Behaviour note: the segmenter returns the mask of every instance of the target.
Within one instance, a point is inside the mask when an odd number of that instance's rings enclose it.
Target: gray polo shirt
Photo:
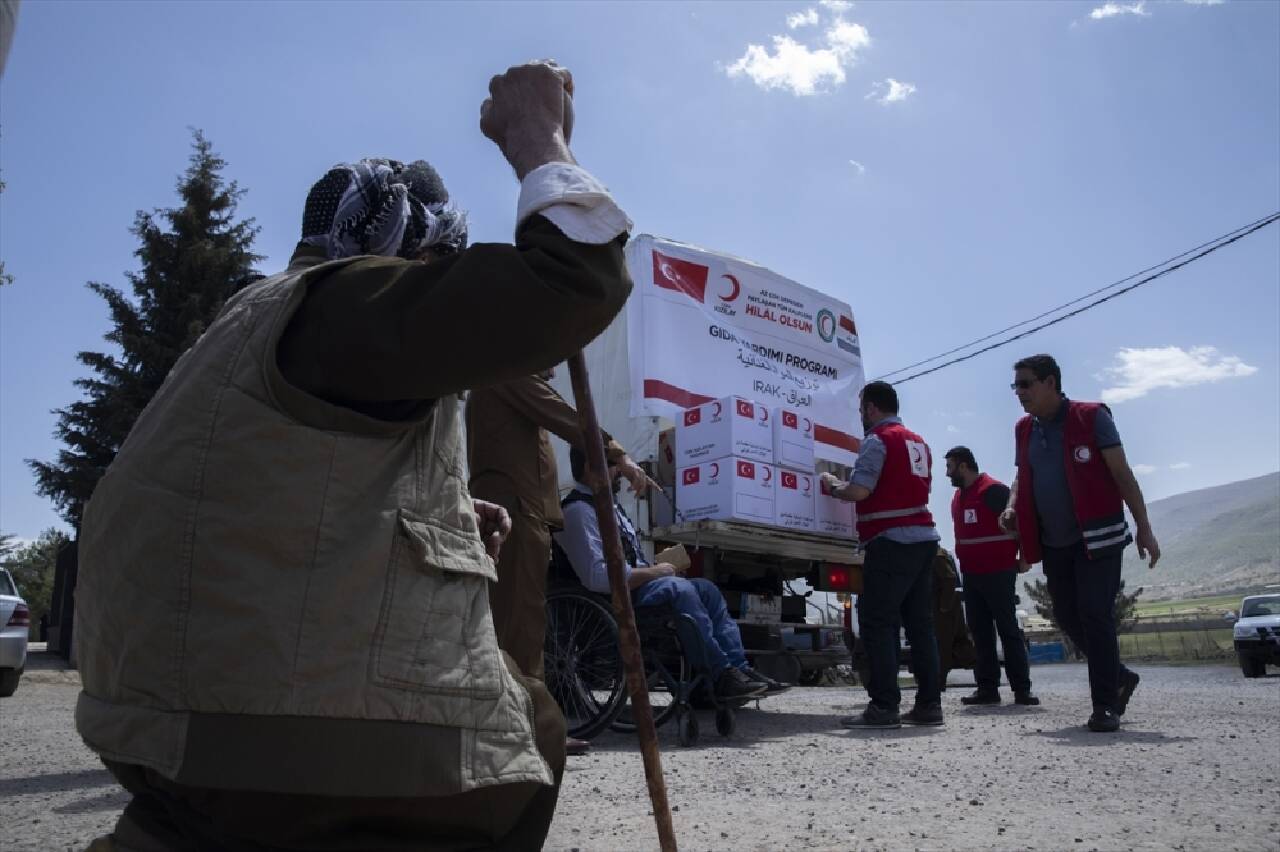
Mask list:
[[[861,443],[851,478],[852,483],[874,491],[883,468],[887,451],[883,441],[869,430]],[[882,539],[907,544],[940,540],[936,526],[909,526],[891,527],[870,540]],[[894,415],[879,421],[875,426],[883,424],[901,424],[902,420]],[[862,542],[863,547],[867,545],[869,542]]]
[[[1033,417],[1028,449],[1028,462],[1032,471],[1033,490],[1040,530],[1042,545],[1052,547],[1069,547],[1082,539],[1066,475],[1064,443],[1064,426],[1069,400],[1064,396],[1055,416],[1045,420]],[[1095,421],[1094,440],[1099,450],[1122,445],[1113,419],[1108,409],[1102,406],[1098,411]]]

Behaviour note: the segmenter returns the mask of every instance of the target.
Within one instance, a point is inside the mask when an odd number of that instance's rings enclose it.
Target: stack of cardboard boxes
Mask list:
[[[664,433],[659,442],[659,479],[674,474],[679,517],[685,521],[708,519],[739,520],[847,538],[853,538],[853,505],[823,493],[815,468],[813,422],[801,412],[782,407],[769,408],[741,397],[728,397],[685,410],[677,423],[674,436]]]

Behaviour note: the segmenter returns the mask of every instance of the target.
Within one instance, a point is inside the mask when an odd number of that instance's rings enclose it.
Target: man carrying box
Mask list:
[[[878,381],[866,385],[861,394],[860,410],[865,432],[850,483],[843,483],[827,472],[821,476],[834,496],[857,503],[857,531],[866,553],[863,569],[864,591],[858,595],[858,616],[870,668],[867,690],[870,700],[863,713],[840,720],[842,725],[855,728],[898,729],[903,721],[913,725],[942,726],[940,663],[932,619],[932,563],[940,541],[928,505],[931,483],[931,452],[922,438],[902,425],[896,391],[890,384]],[[905,627],[912,654],[918,688],[914,709],[899,716],[898,639],[900,625]]]
[[[731,617],[719,588],[704,578],[687,579],[683,576],[684,568],[665,562],[651,565],[646,558],[634,526],[615,499],[614,504],[625,562],[626,580],[635,607],[667,605],[692,618],[713,661],[711,676],[717,696],[730,699],[761,697],[785,691],[787,686],[755,671],[747,663],[738,625]],[[554,540],[564,552],[575,573],[589,591],[609,595],[610,588],[602,540],[594,507],[591,487],[583,483],[587,476],[585,454],[575,446],[570,450],[570,465],[577,485],[562,502],[564,529],[554,534]],[[610,485],[615,495],[620,487],[622,472],[617,464],[610,463],[608,471]]]

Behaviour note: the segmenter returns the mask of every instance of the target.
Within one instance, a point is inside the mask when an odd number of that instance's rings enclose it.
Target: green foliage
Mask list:
[[[49,611],[51,605],[57,557],[59,552],[70,540],[66,534],[59,530],[51,528],[41,533],[35,541],[23,546],[15,546],[10,535],[0,535],[0,559],[11,574],[18,588],[19,593],[27,603],[30,610],[32,637],[37,637],[41,617]]]
[[[231,295],[261,276],[252,268],[261,258],[250,251],[258,230],[250,220],[235,221],[236,206],[245,191],[221,176],[226,165],[200,131],[195,131],[189,165],[176,186],[182,206],[137,213],[131,231],[141,243],[134,253],[141,263],[140,271],[127,273],[133,298],[104,283],[90,281],[87,286],[106,301],[113,329],[104,338],[116,348],[114,353],[80,351],[78,359],[92,374],[74,381],[84,397],[59,410],[56,435],[65,446],[52,461],[27,460],[37,479],[39,493],[52,498],[68,523],[77,528],[85,505],[142,411],[160,387],[175,362],[205,330]]]
[[[1131,594],[1125,594],[1125,582],[1121,580],[1114,603],[1114,614],[1118,632],[1123,632],[1130,628],[1138,619],[1137,602],[1143,591],[1141,587]],[[1031,600],[1038,616],[1050,622],[1057,631],[1062,632],[1061,626],[1057,621],[1047,583],[1044,579],[1037,579],[1031,582],[1024,582],[1024,588]],[[1064,633],[1063,638],[1069,648],[1074,648]]]

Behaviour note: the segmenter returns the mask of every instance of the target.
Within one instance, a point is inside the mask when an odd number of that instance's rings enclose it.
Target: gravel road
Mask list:
[[[955,673],[945,699],[946,728],[854,733],[840,728],[837,721],[866,700],[858,688],[798,688],[739,713],[736,737],[722,741],[705,713],[700,744],[679,748],[672,724],[660,730],[664,765],[679,845],[686,850],[828,849],[1247,850],[1280,849],[1280,804],[1275,781],[1280,758],[1280,675],[1248,681],[1230,667],[1138,668],[1143,678],[1119,735],[1090,734],[1081,727],[1088,710],[1086,671],[1080,664],[1035,667],[1032,672],[1043,707],[964,708],[959,702],[963,672]],[[74,672],[30,672],[13,698],[0,700],[0,848],[7,850],[77,850],[113,825],[125,797],[74,734],[72,717],[77,685]],[[552,849],[625,850],[657,848],[639,757],[631,737],[605,733],[589,755],[571,758],[547,847]]]

